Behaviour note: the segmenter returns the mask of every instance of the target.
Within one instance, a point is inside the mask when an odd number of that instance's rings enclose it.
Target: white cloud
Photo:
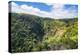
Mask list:
[[[26,13],[36,15],[44,17],[44,16],[47,17],[48,17],[49,13],[48,15],[48,12],[42,11],[40,9],[32,7],[33,6],[28,6],[24,4],[20,6],[13,2],[12,3],[12,9],[11,7],[12,11],[12,12],[21,13]]]
[[[19,5],[13,2],[9,5],[11,5],[11,12],[21,13],[22,12],[20,8],[19,9]]]
[[[33,6],[21,5],[20,8],[24,9],[25,12],[22,13],[27,13],[40,16],[45,17],[43,16],[47,17],[45,16],[49,17],[46,15],[48,13],[44,11],[41,11],[40,9],[32,7]]]
[[[72,18],[77,17],[77,13],[74,9],[73,11],[74,7],[71,7],[69,8],[73,10],[66,10],[64,9],[64,5],[62,4],[54,4],[52,10],[52,14],[53,18]]]
[[[43,11],[37,8],[34,8],[34,7],[23,4],[24,5],[19,5],[13,2],[12,3],[12,12],[20,13],[24,13],[36,15],[43,17],[47,17],[59,19],[60,18],[66,18],[64,17],[69,18],[77,17],[77,12],[75,11],[76,10],[71,8],[75,8],[74,7],[70,7],[72,10],[70,11],[71,10],[66,10],[64,9],[64,5],[62,4],[52,4],[53,6],[51,12],[49,12]],[[48,5],[49,5],[49,4],[48,3]]]
[[[11,5],[13,6],[17,6],[19,5],[13,2],[11,2]]]
[[[53,9],[63,9],[64,5],[62,4],[53,4]]]

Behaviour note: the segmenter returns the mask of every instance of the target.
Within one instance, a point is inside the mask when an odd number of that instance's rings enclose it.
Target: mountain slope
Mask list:
[[[78,18],[64,19],[58,19],[44,18],[37,16],[26,14],[8,13],[11,14],[11,52],[26,52],[35,51],[50,50],[55,50],[70,49],[76,49],[78,46],[78,41],[77,43],[78,39],[77,37],[78,35]]]

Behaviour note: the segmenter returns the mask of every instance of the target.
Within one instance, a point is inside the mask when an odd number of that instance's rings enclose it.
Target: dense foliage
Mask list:
[[[11,14],[11,52],[24,52],[39,51],[53,50],[57,50],[70,49],[76,49],[78,46],[78,37],[77,39],[78,33],[78,18],[73,18],[69,19],[65,18],[67,19],[58,19],[44,18],[37,16],[25,14],[21,14],[13,13],[8,13]]]

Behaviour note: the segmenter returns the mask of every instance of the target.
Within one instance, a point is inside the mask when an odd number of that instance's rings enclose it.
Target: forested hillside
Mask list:
[[[37,16],[26,14],[12,13],[8,13],[11,14],[11,18],[10,16],[11,20],[11,52],[25,52],[38,51],[42,51],[57,50],[72,49],[77,49],[78,47],[78,37],[77,39],[78,35],[78,18],[73,18],[69,19],[65,18],[67,19],[57,19],[45,18]]]

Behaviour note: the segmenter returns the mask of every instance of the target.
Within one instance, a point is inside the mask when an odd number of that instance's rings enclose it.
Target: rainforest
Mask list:
[[[30,52],[41,51],[45,51],[58,50],[62,50],[73,49],[77,49],[78,47],[78,19],[77,17],[75,18],[57,19],[45,17],[41,17],[33,15],[21,13],[9,13],[9,15],[11,15],[10,17],[11,21],[10,19],[11,23],[10,21],[11,27],[10,25],[11,31],[11,35],[10,33],[11,39],[11,52]]]

